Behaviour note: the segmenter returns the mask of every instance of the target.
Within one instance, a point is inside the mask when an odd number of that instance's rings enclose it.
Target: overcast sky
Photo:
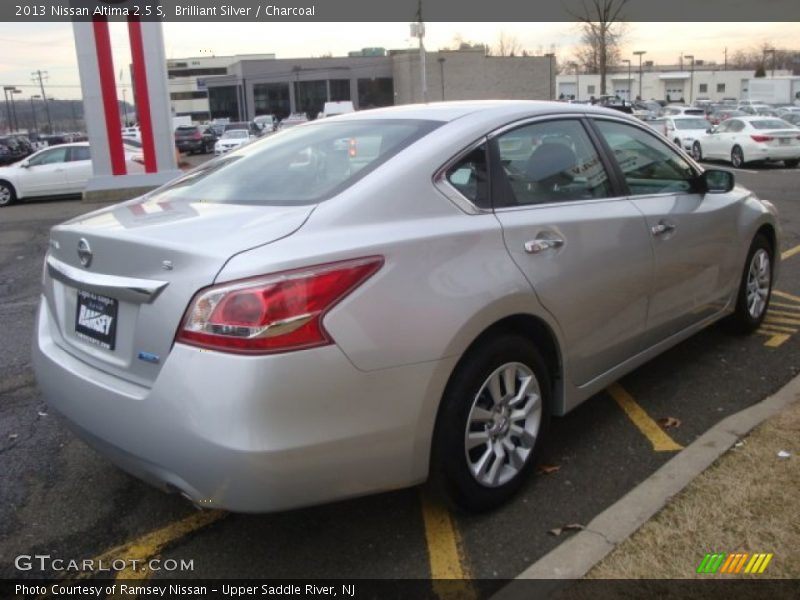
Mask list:
[[[405,48],[417,43],[410,39],[407,23],[213,23],[164,23],[164,30],[167,58],[196,56],[211,52],[219,56],[246,53],[275,53],[279,59],[316,56],[326,53],[341,55],[364,47]],[[654,60],[657,64],[676,63],[681,53],[722,64],[726,47],[730,56],[738,49],[747,50],[767,42],[779,47],[797,47],[797,23],[629,23],[622,54],[627,57],[635,50],[647,50],[646,60]],[[49,72],[46,88],[48,97],[75,98],[80,96],[72,29],[70,23],[0,23],[0,84],[20,86],[23,90],[22,99],[39,92],[32,87],[31,72],[38,69]],[[560,61],[572,60],[579,35],[577,26],[569,23],[427,23],[426,47],[433,50],[450,45],[458,34],[464,40],[496,46],[501,31],[514,37],[531,53],[555,51]],[[130,55],[125,24],[113,23],[111,28],[116,73],[129,63]],[[123,83],[129,85],[129,73],[125,67]]]

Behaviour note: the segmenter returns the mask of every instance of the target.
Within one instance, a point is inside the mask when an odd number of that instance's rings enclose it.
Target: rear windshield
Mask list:
[[[780,119],[763,119],[761,120],[754,120],[750,121],[752,126],[757,129],[781,129],[786,128],[786,123]]]
[[[409,145],[440,126],[442,122],[422,120],[355,120],[340,122],[325,121],[290,129],[248,145],[241,149],[209,162],[156,192],[159,200],[186,200],[211,203],[278,205],[313,204],[334,196]]]
[[[675,125],[677,129],[707,129],[709,125],[705,119],[699,118],[694,118],[690,119],[675,119]]]

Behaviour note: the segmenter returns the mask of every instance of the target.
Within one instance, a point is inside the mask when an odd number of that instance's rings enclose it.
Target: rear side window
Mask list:
[[[87,146],[75,146],[70,148],[70,161],[78,161],[89,160],[91,159],[90,152],[90,148]]]
[[[438,121],[404,119],[400,120],[328,121],[290,129],[251,144],[202,166],[158,191],[158,198],[162,200],[184,199],[198,202],[242,204],[291,205],[316,203],[336,195],[405,148],[442,124]]]
[[[502,168],[498,206],[520,206],[609,197],[612,191],[607,174],[601,161],[581,123],[576,120],[554,120],[523,126],[500,135],[493,141]]]
[[[690,192],[694,186],[695,173],[689,164],[667,144],[637,127],[616,122],[596,120],[598,129],[611,149],[632,195],[647,195],[672,192]]]
[[[447,181],[465,197],[478,207],[489,208],[488,172],[486,150],[486,145],[483,144],[471,151],[455,163],[446,173]]]

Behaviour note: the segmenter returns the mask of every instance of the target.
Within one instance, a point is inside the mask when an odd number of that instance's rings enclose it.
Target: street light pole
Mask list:
[[[33,129],[38,133],[38,127],[36,117],[35,107],[34,100],[42,97],[39,95],[31,95],[30,98],[31,109]]]
[[[9,91],[9,95],[11,99],[11,106],[14,124],[14,131],[17,132],[19,131],[19,124],[16,112],[15,106],[14,95],[22,92],[18,88],[13,88]]]
[[[775,76],[775,64],[776,60],[775,55],[775,51],[774,47],[769,49],[763,49],[763,55],[764,69],[766,72],[766,55],[771,53],[772,57],[772,62],[771,77],[774,78]]]
[[[4,86],[3,88],[4,94],[4,98],[7,115],[7,123],[8,133],[11,133],[13,126],[11,117],[11,113],[10,104],[8,98],[8,91],[14,87],[10,86]]]
[[[441,98],[443,102],[445,99],[445,88],[444,71],[444,67],[445,57],[440,57],[437,59],[440,67],[441,91]]]
[[[553,60],[556,54],[552,53],[548,53],[543,56],[548,57],[548,74],[549,96],[549,100],[554,100],[553,79]]]
[[[627,63],[628,71],[627,90],[629,104],[632,100],[632,90],[631,67],[631,63],[630,59],[623,59],[622,62]]]
[[[691,105],[693,101],[693,77],[694,71],[695,59],[694,55],[685,55],[684,58],[691,60],[690,73],[690,93],[689,104]]]
[[[639,91],[638,96],[641,100],[642,96],[642,57],[647,51],[636,51],[632,54],[639,56]]]

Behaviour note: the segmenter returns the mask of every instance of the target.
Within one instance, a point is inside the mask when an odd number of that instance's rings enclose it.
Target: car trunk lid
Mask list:
[[[62,348],[92,365],[140,385],[150,385],[157,375],[171,348],[175,333],[185,310],[196,291],[211,284],[230,256],[281,239],[299,229],[313,210],[313,206],[286,207],[242,205],[181,201],[157,201],[144,198],[96,211],[53,228],[45,268],[44,293],[57,329],[53,336]]]

